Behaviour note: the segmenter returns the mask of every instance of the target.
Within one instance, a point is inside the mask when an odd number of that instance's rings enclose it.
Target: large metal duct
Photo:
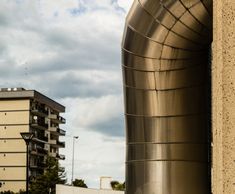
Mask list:
[[[209,49],[211,41],[212,0],[135,0],[127,17],[122,46],[123,72],[124,82],[126,121],[127,145],[126,174],[126,194],[210,194],[210,149],[209,145],[210,141],[210,69]]]

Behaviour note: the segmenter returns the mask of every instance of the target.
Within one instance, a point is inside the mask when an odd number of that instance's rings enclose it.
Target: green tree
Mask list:
[[[115,190],[124,191],[125,189],[125,182],[123,183],[121,183],[117,181],[111,181],[110,186],[111,184],[112,189]]]
[[[73,186],[79,187],[88,188],[84,181],[85,180],[79,179],[75,179],[73,182]]]
[[[46,166],[44,174],[37,177],[32,183],[30,189],[32,194],[48,194],[50,190],[50,194],[55,194],[55,190],[56,184],[64,184],[65,182],[65,175],[64,170],[60,167],[58,162],[55,158],[51,157],[48,157],[45,165]]]

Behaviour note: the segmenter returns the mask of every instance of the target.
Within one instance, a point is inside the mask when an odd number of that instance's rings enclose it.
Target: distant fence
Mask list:
[[[124,191],[105,190],[95,189],[86,188],[76,187],[69,186],[63,185],[56,185],[56,194],[124,194]]]

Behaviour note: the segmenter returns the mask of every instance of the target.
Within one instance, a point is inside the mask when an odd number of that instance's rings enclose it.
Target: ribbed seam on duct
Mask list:
[[[210,87],[209,74],[210,68],[209,49],[212,37],[212,0],[135,0],[127,17],[122,46],[122,55],[126,124],[127,153],[126,162],[126,194],[210,194],[209,140],[210,130]]]

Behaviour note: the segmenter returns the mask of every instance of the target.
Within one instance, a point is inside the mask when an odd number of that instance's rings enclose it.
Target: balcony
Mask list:
[[[61,129],[57,127],[50,127],[49,130],[52,134],[60,135],[61,136],[65,136],[66,132],[66,131]]]
[[[38,155],[37,149],[32,149],[30,152],[30,154],[34,155]]]
[[[46,163],[44,162],[38,162],[37,165],[39,168],[45,168],[46,167]]]
[[[31,108],[31,113],[35,115],[41,116],[42,117],[46,117],[48,115],[48,111],[47,111],[42,107],[36,106]]]
[[[37,149],[38,153],[46,155],[48,154],[48,150],[44,149],[46,148],[38,147]]]
[[[57,140],[51,139],[50,138],[49,143],[53,145],[57,144]]]
[[[34,163],[36,162],[30,162],[30,168],[35,169],[44,169],[46,167],[46,163],[41,161],[37,161],[39,162]]]
[[[48,124],[46,124],[42,121],[36,120],[32,120],[31,125],[31,127],[42,130],[47,130],[48,128]]]
[[[49,156],[56,158],[57,154],[58,153],[51,152],[50,151]]]
[[[51,146],[63,148],[65,147],[65,142],[61,142],[57,140],[52,139],[48,142],[52,145]]]
[[[58,115],[54,114],[51,114],[47,117],[50,119],[54,122],[60,124],[65,124],[66,122],[65,118],[62,117]]]
[[[57,154],[56,157],[61,160],[65,160],[65,155],[59,154]]]
[[[35,155],[41,155],[41,156],[49,154],[48,153],[48,151],[46,149],[39,146],[36,147],[38,148],[35,148],[31,149],[31,150],[30,154]]]
[[[57,141],[57,145],[62,148],[65,148],[65,142],[63,142]]]
[[[29,166],[30,168],[34,169],[38,168],[37,164],[33,163],[30,163]]]
[[[33,139],[33,141],[35,141],[43,143],[47,143],[48,141],[48,137],[47,137],[43,135],[36,135]]]
[[[50,151],[49,156],[62,160],[65,160],[65,155],[60,154],[52,152],[51,153]]]

